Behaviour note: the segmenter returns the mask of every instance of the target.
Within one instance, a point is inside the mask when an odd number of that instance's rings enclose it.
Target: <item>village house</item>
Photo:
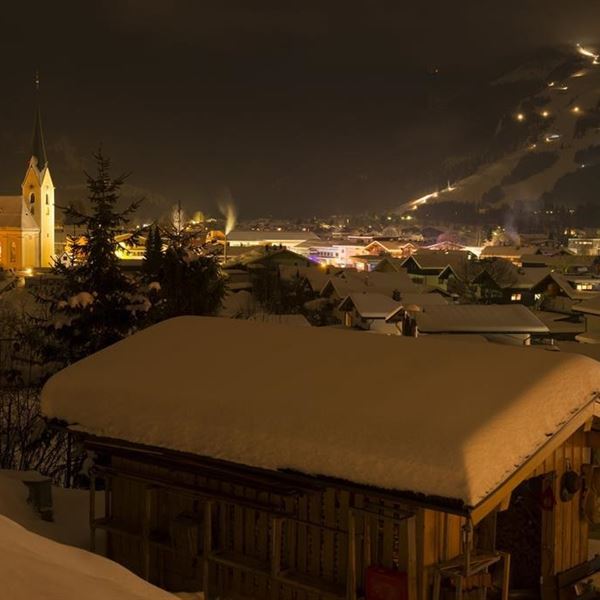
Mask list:
[[[401,305],[400,302],[394,300],[388,296],[378,293],[366,293],[353,293],[345,297],[338,306],[338,311],[343,314],[343,324],[347,327],[369,330],[372,326],[374,321],[379,321],[384,322],[387,316]]]
[[[449,278],[463,279],[467,263],[476,258],[472,253],[465,251],[445,251],[425,250],[421,249],[416,253],[405,259],[402,264],[402,268],[406,270],[413,281],[431,286],[439,286],[446,287]]]
[[[600,567],[600,557],[588,559],[588,531],[600,518],[597,495],[599,472],[590,450],[600,445],[597,417],[600,367],[596,361],[573,354],[435,339],[361,335],[327,328],[296,328],[216,318],[183,317],[152,326],[59,372],[46,383],[42,393],[42,411],[55,426],[65,428],[86,447],[91,461],[90,518],[92,551],[99,533],[106,532],[106,555],[152,582],[172,591],[203,591],[206,599],[234,597],[356,600],[362,598],[433,600],[495,590],[506,600],[509,592],[536,594],[547,600],[584,594],[582,583]],[[236,361],[234,378],[231,363],[222,359],[234,346],[242,360]],[[95,513],[95,494],[104,495],[105,510]],[[208,375],[199,382],[199,368]]]
[[[478,296],[482,301],[492,303],[519,303],[530,307],[542,300],[542,294],[537,288],[550,272],[548,268],[530,267],[516,267],[511,263],[502,259],[496,259],[491,264],[481,263],[482,271],[474,277],[472,283],[478,287]],[[501,269],[497,267],[503,262]]]
[[[562,312],[567,314],[571,314],[575,306],[583,301],[590,299],[599,294],[599,292],[590,288],[586,285],[577,285],[576,281],[571,276],[552,271],[538,283],[531,290],[534,295],[539,295],[542,309],[557,312]]]

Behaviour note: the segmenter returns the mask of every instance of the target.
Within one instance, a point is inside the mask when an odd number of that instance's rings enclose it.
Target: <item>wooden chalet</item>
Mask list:
[[[511,588],[549,599],[575,597],[575,585],[600,567],[599,558],[588,560],[588,529],[596,520],[594,488],[599,469],[591,461],[590,447],[598,447],[596,390],[600,389],[600,364],[585,357],[525,348],[360,334],[326,328],[292,328],[228,319],[185,317],[155,325],[63,370],[48,381],[42,393],[42,409],[48,419],[79,437],[93,460],[90,491],[91,549],[106,535],[106,555],[157,585],[175,591],[204,591],[206,598],[253,598],[259,600],[378,600],[462,598],[489,593],[506,599]],[[104,494],[106,510],[95,514],[95,494]],[[240,358],[234,366],[221,358],[235,348]]]

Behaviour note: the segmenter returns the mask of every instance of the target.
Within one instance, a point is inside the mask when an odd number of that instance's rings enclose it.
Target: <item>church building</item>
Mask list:
[[[21,194],[13,196],[0,196],[0,268],[18,271],[35,268],[52,266],[54,254],[55,210],[54,186],[49,168],[42,127],[41,112],[38,104],[35,115],[31,154],[25,175],[21,187]]]

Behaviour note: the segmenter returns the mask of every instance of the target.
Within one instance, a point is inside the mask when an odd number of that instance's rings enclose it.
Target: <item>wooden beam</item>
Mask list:
[[[353,510],[349,510],[348,515],[348,545],[347,550],[348,554],[347,567],[346,594],[346,600],[356,600],[356,518]]]
[[[272,533],[272,540],[271,573],[272,577],[276,577],[280,575],[281,569],[282,534],[282,520],[279,518],[273,518],[271,531]]]
[[[96,545],[95,510],[95,496],[96,478],[93,469],[90,473],[89,505],[89,513],[90,535],[90,551],[95,552]]]
[[[210,558],[212,554],[212,502],[209,500],[204,503],[203,534],[203,588],[204,598],[207,600],[211,600],[210,579]]]
[[[417,600],[417,591],[418,587],[417,580],[417,554],[416,531],[416,516],[412,516],[406,521],[407,527],[408,564],[407,566],[408,582],[408,600]]]

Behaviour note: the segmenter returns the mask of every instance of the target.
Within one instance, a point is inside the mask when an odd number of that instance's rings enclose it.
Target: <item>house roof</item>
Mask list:
[[[442,270],[449,266],[453,268],[455,272],[461,269],[469,259],[469,252],[463,251],[443,251],[419,249],[416,253],[405,259],[404,263],[410,260],[414,260],[420,268],[427,269],[438,269]]]
[[[406,292],[415,293],[419,291],[419,287],[413,282],[405,271],[393,272],[373,272],[357,271],[347,269],[341,271],[335,276],[330,278],[321,291],[322,295],[326,294],[333,289],[339,297],[343,297],[353,293],[369,292],[383,294],[390,297],[396,292],[401,294]]]
[[[413,313],[420,332],[427,333],[532,333],[548,334],[548,328],[525,306],[518,304],[509,304],[505,305],[453,305],[425,307],[423,311]]]
[[[290,281],[298,277],[306,279],[313,291],[320,292],[331,276],[323,269],[316,266],[305,266],[279,265],[279,272],[282,278],[287,281]]]
[[[577,290],[570,282],[565,275],[564,275],[553,270],[533,287],[542,290],[540,291],[545,291],[542,286],[545,284],[554,283],[572,300],[584,300],[589,299],[599,292],[582,292]]]
[[[26,206],[22,196],[0,196],[0,228],[14,228],[35,230],[39,230],[39,227],[28,208]]]
[[[307,240],[319,240],[319,238],[315,233],[308,231],[251,231],[235,230],[227,235],[228,242],[253,242],[258,243],[266,241],[296,241],[301,242]]]
[[[600,294],[598,294],[593,297],[587,299],[573,306],[572,309],[573,311],[582,313],[587,314],[596,315],[600,315]]]
[[[347,296],[339,303],[339,310],[346,311],[354,308],[360,316],[364,318],[383,319],[391,312],[401,306],[400,302],[394,300],[388,296],[378,293],[361,293],[354,293]]]
[[[600,365],[587,357],[491,344],[472,344],[426,337],[377,336],[326,328],[297,328],[238,320],[203,317],[179,317],[145,329],[62,370],[47,382],[42,392],[42,410],[45,417],[63,420],[76,430],[93,435],[195,454],[268,470],[289,469],[402,492],[411,492],[461,501],[469,507],[486,501],[550,442],[593,406],[595,395],[600,386]],[[222,359],[233,347],[240,358],[232,378],[231,363]],[[199,368],[208,375],[199,382]]]
[[[482,258],[491,257],[516,258],[520,258],[526,255],[530,255],[538,253],[538,248],[531,246],[485,246],[482,250],[480,255]]]

